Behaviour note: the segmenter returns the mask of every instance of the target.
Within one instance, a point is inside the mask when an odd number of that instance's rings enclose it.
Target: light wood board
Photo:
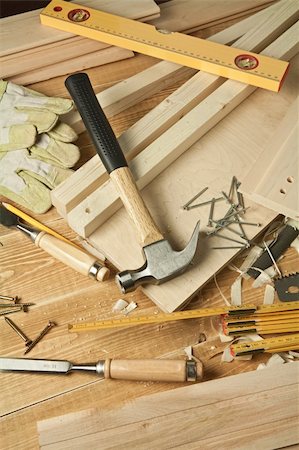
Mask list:
[[[189,240],[196,223],[200,218],[202,225],[202,231],[209,231],[206,225],[209,212],[209,206],[188,211],[183,211],[181,206],[204,187],[209,185],[209,190],[201,197],[202,201],[217,197],[222,190],[228,191],[232,176],[242,179],[248,168],[260,154],[262,146],[266,143],[280,122],[294,97],[298,88],[295,81],[298,76],[296,65],[292,62],[290,72],[284,86],[279,94],[271,94],[259,89],[219,123],[185,153],[161,173],[152,183],[142,190],[142,195],[161,231],[176,249],[184,248]],[[227,246],[230,242],[217,237],[207,238],[203,233],[200,243],[197,261],[188,272],[160,286],[147,285],[142,290],[163,310],[169,312],[182,307],[205,283],[237,254],[239,250],[211,250],[212,246]],[[136,269],[143,264],[143,255],[137,243],[135,232],[123,207],[89,237],[90,242],[106,254],[107,258],[120,270]],[[246,215],[246,221],[262,224],[263,229],[277,216],[274,212],[247,201],[247,206],[251,206]],[[228,208],[223,202],[219,202],[215,210],[215,218],[222,217]],[[247,227],[247,235],[252,240],[262,229],[254,227]]]
[[[170,31],[191,32],[210,26],[217,24],[221,19],[222,23],[226,18],[233,19],[246,12],[252,14],[261,8],[269,6],[274,1],[268,0],[250,0],[245,2],[242,0],[191,0],[172,0],[160,5],[160,17],[149,22],[154,25],[159,29],[165,29]]]
[[[167,98],[119,137],[121,147],[129,160],[149,144],[185,114],[219,84],[224,81],[221,78],[206,74],[198,74]],[[154,94],[155,90],[165,88],[168,83],[177,81],[181,76],[186,75],[188,69],[169,62],[163,61],[144,71],[97,94],[98,99],[108,118],[141,100],[150,93]],[[51,193],[52,202],[63,216],[76,206],[107,179],[106,173],[98,157],[95,156]],[[210,39],[216,42],[227,44],[235,40],[244,33],[255,27],[259,22],[263,23],[276,10],[276,6],[272,6],[214,35]],[[67,115],[67,122],[80,133],[83,127],[81,118],[77,112],[72,112]],[[243,44],[249,46],[255,46],[257,41],[255,36],[249,36]],[[189,69],[190,77],[194,71]]]
[[[47,44],[56,42],[73,37],[73,34],[52,29],[41,25],[39,17],[41,9],[32,11],[1,19],[0,40],[1,45],[0,50],[0,56],[3,56],[30,49]],[[79,4],[114,14],[119,14],[132,19],[146,19],[159,15],[160,10],[153,0],[122,0],[121,3],[116,0],[82,0]]]
[[[119,138],[119,142],[125,154],[129,156],[131,170],[138,185],[141,189],[151,181],[203,135],[253,92],[254,88],[231,81],[225,81],[221,78],[200,72],[191,79],[132,127]],[[99,226],[104,222],[121,206],[112,182],[108,182],[96,189],[88,191],[87,182],[96,185],[96,178],[92,179],[92,175],[100,180],[105,175],[105,170],[100,162],[90,171],[91,163],[85,173],[81,170],[80,174],[82,181],[75,175],[68,182],[75,196],[76,192],[81,193],[82,201],[68,213],[68,220],[71,227],[81,236],[87,237]],[[253,31],[240,38],[245,48],[268,43],[265,36],[257,25],[258,35]],[[293,28],[287,31],[294,36],[288,40],[286,36],[282,36],[279,40],[270,45],[275,55],[275,46],[279,47],[280,39],[286,43],[286,51],[275,56],[282,57],[293,47],[296,52],[297,32]],[[278,8],[273,20],[268,19],[266,32],[274,37],[274,28],[278,32],[284,29],[281,24],[283,20],[282,8]],[[282,2],[288,11],[288,17],[284,25],[287,26],[291,13],[286,2]],[[150,144],[140,153],[146,142]],[[55,200],[57,206],[57,196]]]
[[[299,126],[298,122],[299,104],[299,99],[297,98],[290,107],[281,123],[261,153],[261,155],[242,181],[241,190],[245,197],[273,210],[278,213],[297,220],[299,219]]]
[[[14,83],[22,85],[27,85],[57,77],[63,75],[67,75],[78,71],[82,71],[92,67],[99,67],[103,65],[122,60],[134,57],[134,53],[131,51],[117,47],[112,46],[107,48],[102,49],[70,59],[30,71],[20,73],[8,78],[8,80]]]
[[[299,431],[297,426],[298,414],[298,400],[299,362],[276,367],[275,371],[270,368],[215,380],[141,398],[115,410],[88,410],[39,422],[38,427],[41,449],[60,450],[90,448],[104,450],[114,448],[146,450],[154,449],[187,448],[236,449],[240,450],[252,448],[275,449],[299,443]]]

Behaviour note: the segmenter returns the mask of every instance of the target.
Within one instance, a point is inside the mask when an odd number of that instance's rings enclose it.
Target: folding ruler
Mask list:
[[[154,26],[82,6],[76,4],[58,0],[53,0],[40,14],[41,23],[61,30],[128,49],[151,56],[167,60],[182,65],[205,71],[213,74],[277,92],[280,88],[288,67],[288,62],[249,52],[180,33],[170,33],[164,30],[157,30]]]
[[[278,314],[287,311],[294,311],[299,310],[299,302],[287,302],[282,304],[264,305],[258,306],[252,305],[248,305],[224,307],[204,308],[196,310],[188,310],[169,313],[165,313],[151,314],[143,316],[134,316],[119,318],[106,319],[106,320],[73,324],[69,324],[68,328],[70,332],[80,332],[104,329],[111,329],[121,327],[166,322],[187,319],[209,317],[225,314],[236,317],[251,314],[255,315],[272,314]]]
[[[272,353],[282,352],[292,350],[299,350],[299,334],[298,333],[294,334],[290,334],[285,336],[275,337],[265,339],[258,341],[251,341],[234,344],[230,345],[230,350],[233,356],[239,356],[248,354],[261,353],[267,352]]]

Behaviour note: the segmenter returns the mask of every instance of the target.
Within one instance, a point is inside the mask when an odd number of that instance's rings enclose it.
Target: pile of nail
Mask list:
[[[186,203],[183,207],[187,211],[198,207],[210,204],[210,208],[207,226],[214,229],[205,234],[210,237],[217,235],[217,237],[228,240],[239,245],[238,246],[214,247],[210,247],[213,249],[242,249],[250,247],[250,241],[246,234],[244,227],[247,225],[261,227],[260,223],[245,222],[243,217],[248,208],[249,207],[245,207],[243,195],[238,190],[241,184],[237,179],[236,176],[233,176],[228,194],[222,191],[222,196],[213,198],[211,200],[195,204],[191,204],[209,188],[207,186],[203,189],[195,196]],[[221,201],[226,201],[229,205],[229,209],[222,218],[215,220],[214,217],[214,211],[215,203]],[[237,239],[219,234],[224,229],[240,237]],[[231,228],[233,225],[237,225],[238,229]]]

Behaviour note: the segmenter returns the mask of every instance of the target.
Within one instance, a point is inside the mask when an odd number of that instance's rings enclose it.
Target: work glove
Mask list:
[[[27,88],[22,87],[10,82],[0,80],[0,151],[7,151],[30,147],[34,144],[38,134],[51,131],[55,133],[56,125],[58,129],[58,139],[64,142],[73,142],[77,137],[76,133],[66,124],[59,124],[59,116],[69,112],[73,106],[73,101],[66,99],[45,96]]]
[[[78,135],[66,124],[59,121],[59,115],[68,112],[72,107],[72,100],[47,97],[30,90],[9,82],[0,81],[0,194],[22,205],[36,213],[45,213],[51,206],[50,191],[67,178],[73,172],[69,168],[74,166],[80,156],[78,147],[71,143]]]

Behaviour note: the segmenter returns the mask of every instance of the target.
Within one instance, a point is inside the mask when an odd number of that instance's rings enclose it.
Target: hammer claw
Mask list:
[[[174,251],[168,241],[164,239],[146,246],[143,249],[146,261],[143,266],[136,270],[126,270],[116,275],[116,281],[123,293],[131,292],[137,288],[140,284],[160,284],[165,282],[184,272],[192,262],[195,256],[198,244],[200,227],[200,222],[197,223],[190,240],[186,247],[180,251]]]

